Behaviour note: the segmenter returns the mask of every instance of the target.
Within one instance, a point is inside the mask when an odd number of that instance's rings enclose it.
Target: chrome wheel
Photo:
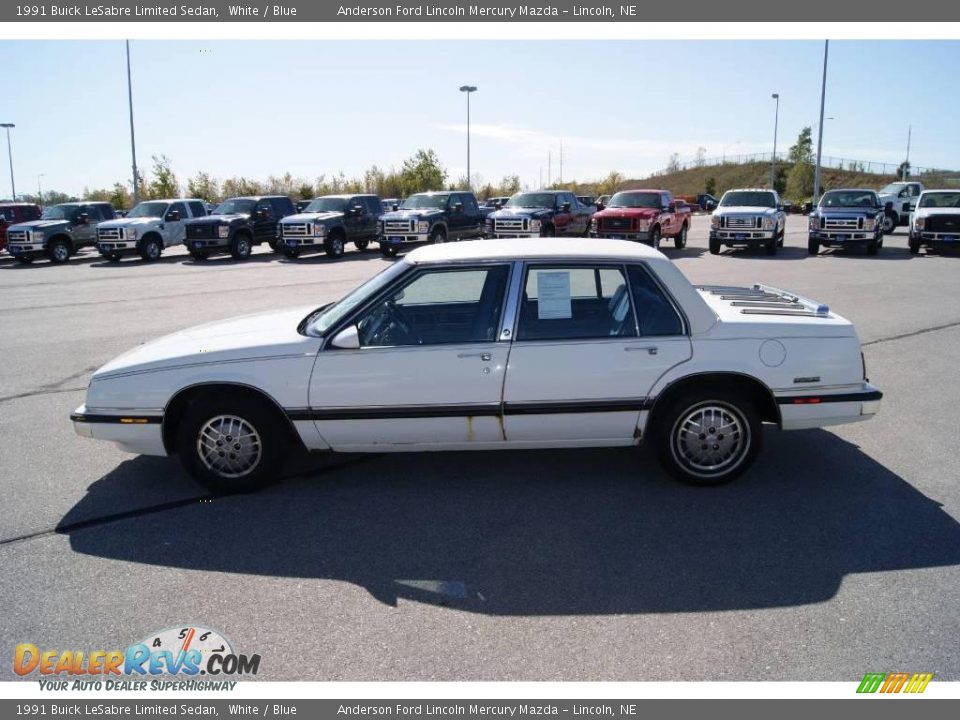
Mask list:
[[[51,249],[53,262],[64,263],[69,259],[69,248],[64,242],[56,242]]]
[[[249,243],[246,239],[240,239],[237,243],[237,249],[238,255],[245,257],[250,254],[251,249]]]
[[[671,432],[670,450],[676,462],[692,475],[705,478],[732,471],[744,460],[750,448],[751,436],[749,424],[738,409],[725,403],[709,401],[694,406],[680,415]]]
[[[224,478],[240,478],[252,472],[260,462],[262,454],[262,445],[260,436],[252,425],[242,418],[234,415],[219,415],[209,420],[201,426],[197,438],[196,447],[198,456],[206,468]]]

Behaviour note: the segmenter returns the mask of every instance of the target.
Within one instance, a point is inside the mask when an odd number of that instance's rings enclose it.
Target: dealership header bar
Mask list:
[[[689,0],[683,3],[657,2],[600,2],[559,0],[547,3],[462,2],[443,0],[428,2],[385,0],[367,2],[324,0],[237,1],[215,0],[115,0],[102,3],[66,2],[45,2],[3,5],[0,9],[0,22],[224,22],[511,22],[611,22],[615,23],[696,21],[721,22],[798,22],[802,21],[853,22],[902,21],[902,3],[891,0],[808,0],[804,3],[776,4],[763,0]],[[940,0],[913,0],[910,5],[910,20],[944,22],[960,19],[960,3],[945,4]]]

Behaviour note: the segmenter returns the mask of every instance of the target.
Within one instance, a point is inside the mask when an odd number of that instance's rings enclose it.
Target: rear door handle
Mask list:
[[[492,354],[487,352],[483,352],[479,353],[462,353],[458,354],[458,358],[462,359],[469,358],[479,358],[484,361],[490,361],[492,358]]]
[[[625,351],[632,352],[646,351],[650,355],[658,355],[658,350],[657,346],[629,346],[625,347]]]

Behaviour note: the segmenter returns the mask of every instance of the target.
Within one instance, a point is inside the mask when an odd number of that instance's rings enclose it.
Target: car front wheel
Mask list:
[[[342,257],[345,247],[343,236],[336,232],[335,234],[328,236],[324,243],[324,247],[326,255],[333,258]]]
[[[156,238],[151,238],[143,241],[140,251],[140,255],[143,260],[147,262],[157,261],[161,257],[162,250],[160,242]]]
[[[896,230],[898,217],[893,213],[885,213],[883,219],[882,225],[884,234],[891,234]]]
[[[246,234],[238,233],[230,242],[230,253],[233,258],[239,260],[245,260],[249,258],[252,252],[252,247],[250,239]]]
[[[675,238],[675,247],[678,249],[682,249],[686,246],[687,240],[688,229],[686,225],[683,225],[679,234]]]
[[[659,453],[662,464],[674,478],[693,485],[706,486],[718,485],[731,481],[749,468],[759,452],[761,441],[761,425],[758,413],[752,403],[727,391],[698,390],[685,394],[672,403],[657,420],[659,427]]]
[[[909,252],[912,254],[918,254],[920,249],[920,242],[918,238],[911,236],[908,242]]]
[[[59,264],[66,263],[70,257],[70,248],[66,241],[62,240],[54,240],[47,249],[48,256],[51,262]]]
[[[808,239],[808,254],[813,255],[819,254],[820,250],[820,243],[818,240],[810,238],[812,239]]]
[[[358,251],[363,252],[367,251],[369,244],[369,240],[358,240],[353,242]]]

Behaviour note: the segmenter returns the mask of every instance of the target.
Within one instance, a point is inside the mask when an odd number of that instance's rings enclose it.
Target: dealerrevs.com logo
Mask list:
[[[166,629],[149,635],[141,641],[122,650],[73,650],[43,649],[30,642],[16,645],[14,656],[14,673],[24,677],[38,677],[42,689],[56,690],[77,689],[137,690],[156,689],[191,690],[232,689],[236,682],[225,678],[256,675],[259,670],[261,655],[236,654],[227,638],[217,631],[195,626],[186,626]],[[159,680],[162,676],[181,678],[177,680]]]
[[[933,673],[916,673],[896,672],[894,673],[866,673],[856,692],[868,694],[876,693],[889,694],[903,693],[908,694],[922,694],[933,677]]]

